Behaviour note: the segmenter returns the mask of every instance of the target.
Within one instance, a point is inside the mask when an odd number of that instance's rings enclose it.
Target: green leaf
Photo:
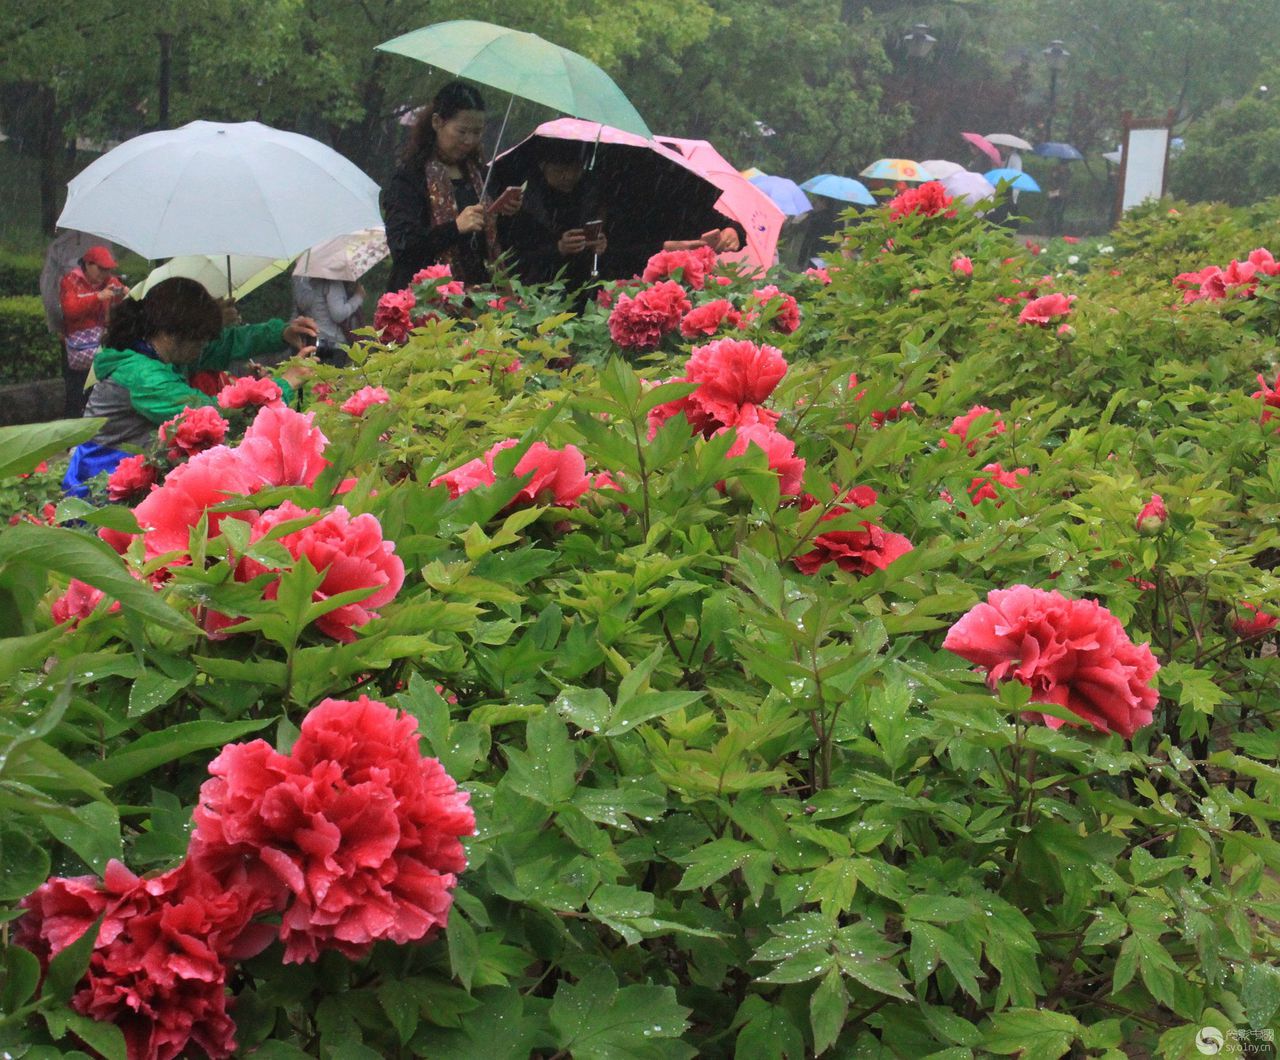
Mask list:
[[[397,1033],[401,1044],[407,1043],[417,1029],[420,1019],[420,1008],[418,996],[412,985],[401,980],[392,979],[382,983],[377,992],[378,1001]]]
[[[55,1036],[59,1038],[69,1032],[97,1052],[106,1060],[127,1060],[127,1049],[123,1033],[119,1027],[112,1023],[98,1021],[74,1012],[67,1011],[56,1014],[45,1013],[52,1034],[55,1026],[60,1028]]]
[[[820,1055],[835,1044],[844,1025],[849,1006],[849,998],[839,971],[833,967],[814,992],[810,1001],[810,1016],[813,1033],[815,1054]]]
[[[100,876],[104,871],[110,859],[124,859],[118,811],[113,805],[95,802],[68,810],[71,816],[47,815],[43,818],[45,826],[54,837],[74,851]]]
[[[188,617],[167,604],[161,596],[128,573],[118,555],[104,543],[83,533],[63,528],[22,524],[0,532],[0,566],[23,566],[61,573],[78,579],[101,590],[109,597],[120,602],[123,608],[137,612],[150,622],[167,630],[194,633],[198,630]]]
[[[107,421],[102,418],[80,418],[0,427],[0,479],[30,472],[44,459],[93,438]]]
[[[1057,1060],[1071,1050],[1075,1041],[1084,1032],[1081,1024],[1071,1015],[1045,1009],[1012,1008],[992,1016],[991,1024],[983,1039],[982,1046],[990,1052],[1002,1055],[1017,1055],[1020,1060]]]
[[[734,1024],[743,1024],[736,1041],[735,1060],[800,1060],[805,1056],[804,1037],[787,1010],[779,1005],[770,1003],[756,995],[749,995],[739,1008]]]
[[[50,860],[47,851],[40,846],[24,831],[10,826],[0,828],[0,901],[13,901],[24,897],[45,881],[49,874]]]
[[[629,986],[619,990],[613,973],[606,968],[598,968],[573,985],[563,981],[557,990],[550,1009],[550,1021],[556,1036],[556,1046],[571,1054],[575,1060],[621,1060],[634,1057],[671,1056],[694,1057],[694,1049],[672,1049],[673,1043],[661,1043],[666,1047],[660,1048],[657,1039],[678,1039],[687,1029],[689,1009],[678,1005],[673,987]]]
[[[65,1004],[69,1001],[77,985],[86,974],[103,919],[101,915],[78,939],[58,952],[49,963],[42,992],[42,999],[51,999]]]
[[[451,967],[456,978],[470,991],[479,957],[479,950],[475,931],[467,920],[455,910],[447,925],[446,934]]]
[[[1261,1030],[1270,1026],[1280,1006],[1280,971],[1273,966],[1252,962],[1245,969],[1240,997],[1246,1011],[1251,1029]]]
[[[46,656],[51,645],[66,635],[66,630],[58,625],[50,629],[33,635],[0,639],[0,682],[6,681],[21,669],[34,669]]]
[[[526,753],[509,747],[504,748],[508,758],[508,772],[504,782],[513,790],[546,806],[559,806],[572,797],[576,784],[575,776],[576,762],[574,750],[564,725],[554,714],[547,713],[530,720],[526,728]]]
[[[92,764],[89,771],[108,784],[114,786],[142,775],[172,760],[214,747],[218,747],[269,726],[274,718],[237,722],[196,721],[184,723],[144,736],[103,760]]]
[[[4,950],[3,967],[4,976],[3,984],[0,988],[0,1013],[12,1014],[24,1005],[34,994],[40,978],[40,963],[33,953],[20,946],[10,945]]]
[[[147,670],[134,682],[130,690],[127,717],[132,718],[140,717],[169,702],[176,694],[189,685],[196,675],[195,667],[190,665],[188,673],[173,677],[156,670]]]

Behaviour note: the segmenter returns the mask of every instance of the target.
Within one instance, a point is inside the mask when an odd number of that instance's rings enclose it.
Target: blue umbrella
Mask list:
[[[989,171],[984,174],[985,179],[992,185],[998,185],[1003,182],[1018,191],[1037,192],[1041,191],[1039,184],[1028,174],[1018,170],[1007,168],[997,168]]]
[[[795,182],[787,178],[765,174],[750,178],[750,182],[762,190],[789,216],[798,216],[812,210],[812,204],[805,194]]]
[[[1059,159],[1069,161],[1083,160],[1083,155],[1072,145],[1061,142],[1045,142],[1036,145],[1033,150],[1035,154],[1043,157]]]
[[[816,195],[858,205],[876,205],[876,200],[861,182],[852,178],[831,174],[822,174],[811,178],[800,185],[802,189]]]

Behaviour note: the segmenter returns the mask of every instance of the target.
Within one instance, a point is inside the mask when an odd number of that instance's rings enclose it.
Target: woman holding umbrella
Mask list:
[[[485,198],[484,171],[480,151],[485,122],[485,104],[478,90],[455,80],[445,85],[417,119],[393,177],[382,193],[381,203],[393,265],[388,285],[390,290],[403,289],[418,270],[433,264],[449,264],[454,277],[469,286],[486,283],[499,250],[494,213],[509,215],[521,209],[521,192],[510,187],[492,203]]]

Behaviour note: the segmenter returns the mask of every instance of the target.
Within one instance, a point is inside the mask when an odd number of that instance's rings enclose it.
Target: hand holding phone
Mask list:
[[[598,242],[603,232],[604,220],[592,220],[584,223],[583,230],[588,244],[594,244]]]
[[[518,212],[522,205],[524,186],[523,184],[518,186],[509,186],[490,204],[490,210],[505,215],[510,215]]]

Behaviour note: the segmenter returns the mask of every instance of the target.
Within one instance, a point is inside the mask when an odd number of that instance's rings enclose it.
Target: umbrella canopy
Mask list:
[[[62,278],[76,266],[83,255],[91,246],[103,244],[104,240],[87,232],[73,230],[60,233],[52,241],[46,251],[45,260],[40,276],[39,287],[49,329],[55,334],[61,334],[63,323],[60,292]],[[115,258],[120,254],[116,248],[108,246]]]
[[[531,34],[476,20],[453,20],[421,28],[378,45],[376,50],[402,55],[468,79],[547,106],[566,114],[608,125],[647,137],[651,134],[645,122],[621,90],[602,69],[583,56]]]
[[[993,142],[980,134],[972,132],[962,132],[961,137],[997,165],[1001,162],[1000,152]]]
[[[820,196],[859,205],[876,205],[876,200],[862,183],[852,178],[831,174],[822,174],[811,178],[800,185],[801,189]]]
[[[518,185],[536,171],[540,139],[580,141],[590,161],[585,199],[605,222],[610,249],[603,259],[609,271],[620,276],[637,272],[665,240],[692,239],[712,227],[723,227],[727,219],[714,208],[723,191],[681,154],[653,140],[612,126],[564,117],[538,126],[532,135],[496,158],[493,167],[498,186]]]
[[[764,269],[773,266],[779,235],[786,216],[769,196],[741,175],[708,141],[658,136],[656,142],[677,152],[721,190],[722,194],[714,205],[716,210],[742,225],[746,236],[746,245],[742,250],[722,255],[730,260],[739,260]]]
[[[941,180],[955,173],[966,171],[964,166],[951,161],[939,159],[923,160],[920,165],[935,179]]]
[[[767,174],[751,178],[751,183],[761,190],[788,216],[798,216],[811,211],[813,207],[807,196],[795,182],[788,178]]]
[[[863,178],[916,183],[923,182],[933,179],[931,174],[918,163],[909,159],[893,158],[882,158],[863,169],[858,175]]]
[[[1015,135],[1000,133],[986,134],[985,139],[992,144],[1003,146],[1022,151],[1029,151],[1033,149],[1031,143],[1024,139]]]
[[[1083,155],[1072,145],[1061,142],[1045,142],[1036,145],[1033,151],[1039,156],[1069,161],[1083,160]]]
[[[389,254],[384,228],[380,226],[340,236],[311,248],[300,256],[293,274],[316,278],[354,282]]]
[[[215,298],[230,297],[238,300],[287,269],[290,263],[288,258],[274,259],[242,255],[188,255],[176,257],[152,270],[144,280],[131,289],[130,297],[140,299],[160,281],[174,277],[194,278]]]
[[[995,186],[979,173],[962,170],[941,179],[942,186],[953,199],[959,198],[972,205],[995,197],[996,191]]]
[[[739,170],[739,174],[743,177],[749,180],[755,177],[765,175],[763,171],[756,167],[752,166],[745,169]]]
[[[270,258],[291,258],[307,248],[339,234],[381,224],[377,185],[350,161],[315,139],[252,122],[226,123],[196,121],[178,129],[145,134],[129,140],[98,158],[68,184],[68,200],[57,223],[108,238],[152,259],[194,254],[239,254]]]
[[[996,168],[983,174],[986,181],[993,185],[997,185],[1003,182],[1011,186],[1014,190],[1029,192],[1041,192],[1040,185],[1028,174],[1018,170],[1007,168]]]

